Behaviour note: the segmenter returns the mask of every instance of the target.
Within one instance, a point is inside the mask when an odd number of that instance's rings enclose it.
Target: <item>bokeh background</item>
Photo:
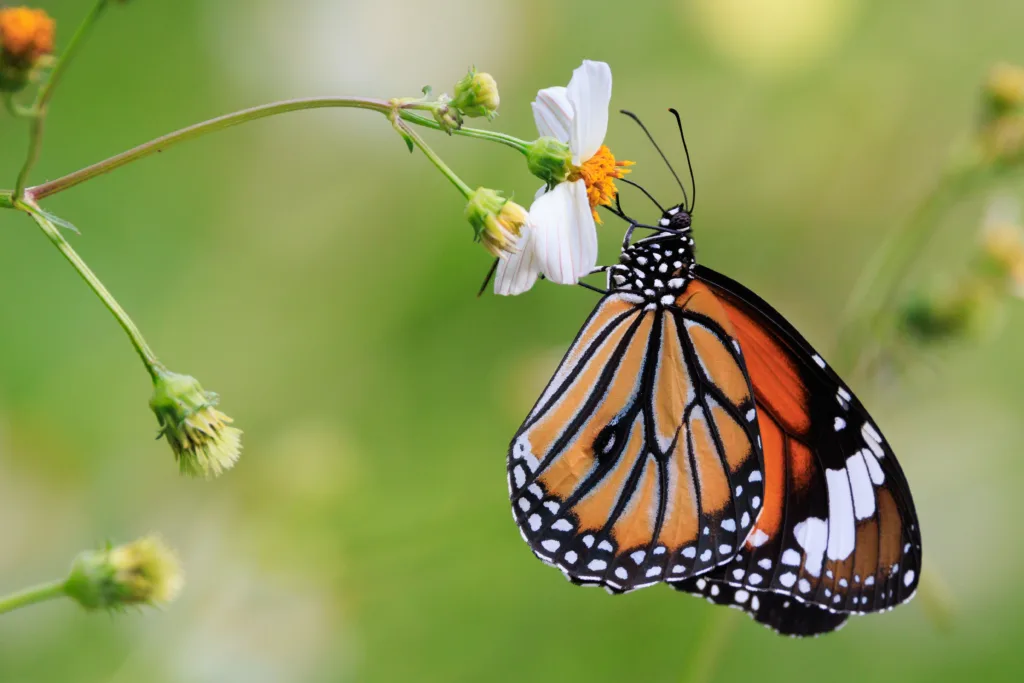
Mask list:
[[[490,260],[471,240],[459,197],[420,154],[410,155],[381,116],[361,111],[323,110],[264,120],[174,149],[54,197],[46,206],[83,229],[73,242],[135,318],[169,367],[198,376],[246,432],[245,454],[236,469],[213,483],[180,478],[147,406],[150,383],[116,324],[34,225],[11,211],[0,219],[0,592],[61,575],[77,550],[158,530],[179,551],[188,575],[182,599],[165,610],[89,616],[65,601],[27,609],[0,618],[0,681],[317,683],[332,681],[903,681],[1020,680],[1024,615],[1021,533],[1024,305],[1012,309],[995,339],[919,354],[887,381],[854,381],[899,455],[914,491],[924,533],[925,570],[948,595],[953,615],[944,629],[922,598],[888,615],[859,618],[838,634],[811,641],[784,640],[739,615],[657,586],[622,598],[574,587],[530,555],[508,514],[504,464],[507,443],[597,298],[585,290],[544,285],[515,300],[474,296]],[[668,105],[684,115],[699,186],[697,229],[701,261],[747,283],[787,315],[828,358],[849,290],[883,237],[900,225],[935,181],[951,146],[976,120],[979,83],[996,60],[1024,62],[1024,4],[1010,0],[942,0],[900,3],[862,0],[523,1],[141,0],[109,11],[54,100],[38,181],[53,178],[183,125],[264,101],[311,94],[414,95],[427,82],[443,92],[472,64],[497,76],[503,100],[496,128],[529,139],[534,133],[529,104],[538,88],[564,83],[583,57],[610,61],[616,78],[612,105],[638,111],[682,164]],[[536,185],[516,153],[484,143],[427,133],[445,159],[468,181],[531,197]],[[921,256],[936,277],[956,270],[976,233],[986,198],[982,192],[945,217],[940,248]],[[616,155],[638,160],[634,176],[663,198],[676,197],[670,178],[634,125],[613,115],[608,140]],[[11,186],[25,145],[24,124],[5,117],[0,125],[0,171]],[[61,45],[86,9],[82,1],[40,2],[58,21]],[[602,262],[613,260],[622,226],[610,216],[601,230]],[[646,200],[627,192],[626,206],[643,215]]]

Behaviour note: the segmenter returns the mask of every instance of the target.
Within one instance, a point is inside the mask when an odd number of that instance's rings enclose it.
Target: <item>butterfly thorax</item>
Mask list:
[[[695,265],[693,237],[690,232],[689,215],[677,209],[671,209],[665,213],[660,222],[661,226],[679,231],[679,233],[662,233],[637,241],[622,250],[618,264],[611,267],[608,273],[608,285],[610,290],[638,295],[648,303],[668,305],[673,302],[692,277],[691,271]]]

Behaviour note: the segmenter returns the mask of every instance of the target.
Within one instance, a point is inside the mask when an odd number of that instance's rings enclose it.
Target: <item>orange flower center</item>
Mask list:
[[[568,177],[570,181],[583,179],[585,183],[589,202],[596,223],[602,223],[595,208],[599,205],[611,205],[617,194],[617,189],[613,181],[622,178],[631,171],[628,167],[634,165],[633,161],[617,161],[606,145],[602,145],[593,157],[571,171]]]
[[[0,44],[3,50],[5,61],[18,66],[32,66],[42,55],[52,53],[55,22],[42,10],[22,7],[0,9]]]

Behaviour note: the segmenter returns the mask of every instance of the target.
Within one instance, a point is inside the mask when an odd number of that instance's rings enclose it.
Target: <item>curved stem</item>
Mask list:
[[[0,614],[6,613],[18,608],[65,596],[65,588],[66,580],[60,580],[41,584],[4,596],[0,597]]]
[[[78,51],[89,31],[108,4],[109,0],[97,0],[90,11],[82,21],[63,53],[58,59],[48,78],[39,91],[30,112],[32,117],[29,146],[25,161],[20,171],[15,186],[14,197],[23,198],[29,174],[37,161],[41,150],[47,107],[56,87]]]
[[[930,194],[921,203],[903,229],[891,234],[879,248],[859,277],[848,300],[840,327],[839,346],[835,363],[839,367],[852,368],[859,364],[858,356],[862,355],[866,335],[877,331],[909,276],[913,261],[924,249],[941,223],[942,214],[988,176],[983,166],[969,165],[956,168],[944,174]]]
[[[114,156],[54,180],[29,188],[25,195],[32,200],[37,201],[75,186],[90,179],[116,169],[127,164],[165,150],[174,145],[217,131],[247,122],[287,112],[321,108],[340,107],[368,109],[386,114],[394,108],[386,100],[352,97],[329,97],[325,98],[307,98],[275,102],[246,109],[189,126],[157,138]]]
[[[412,141],[423,153],[452,183],[467,199],[471,196],[473,190],[457,176],[454,172],[425,142],[420,136],[399,117],[393,117],[392,122],[398,132]]]
[[[43,231],[77,271],[117,320],[127,335],[154,381],[163,367],[135,324],[130,317],[100,280],[62,235],[57,227],[34,207],[21,202],[16,202],[16,207],[29,213]]]
[[[450,130],[452,134],[490,141],[508,146],[524,154],[527,153],[528,143],[513,136],[498,132],[466,127]],[[443,131],[447,130],[433,119],[420,115],[403,108],[400,112],[401,118],[417,125]]]

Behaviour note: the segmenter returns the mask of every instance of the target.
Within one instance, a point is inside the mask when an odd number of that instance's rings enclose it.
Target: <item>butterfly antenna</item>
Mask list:
[[[483,294],[495,273],[500,260],[499,258],[495,258],[477,294],[477,298],[480,298]]]
[[[684,134],[680,116],[678,112],[675,108],[669,108],[669,111],[675,116],[686,156],[691,182],[692,193],[691,191],[692,202],[689,207],[688,212],[692,214],[695,204],[695,198],[696,194],[695,187],[695,177],[693,172],[691,160]]]
[[[625,183],[638,189],[652,201],[658,208],[664,214],[664,209],[660,203],[644,188],[637,183],[628,179],[624,178],[617,179]]]
[[[646,127],[635,114],[627,110],[620,110],[620,112],[634,120],[642,129],[672,173],[683,194],[684,200],[684,205],[689,205],[689,200],[685,188],[678,175],[669,161],[667,157],[658,145],[651,134]]]

